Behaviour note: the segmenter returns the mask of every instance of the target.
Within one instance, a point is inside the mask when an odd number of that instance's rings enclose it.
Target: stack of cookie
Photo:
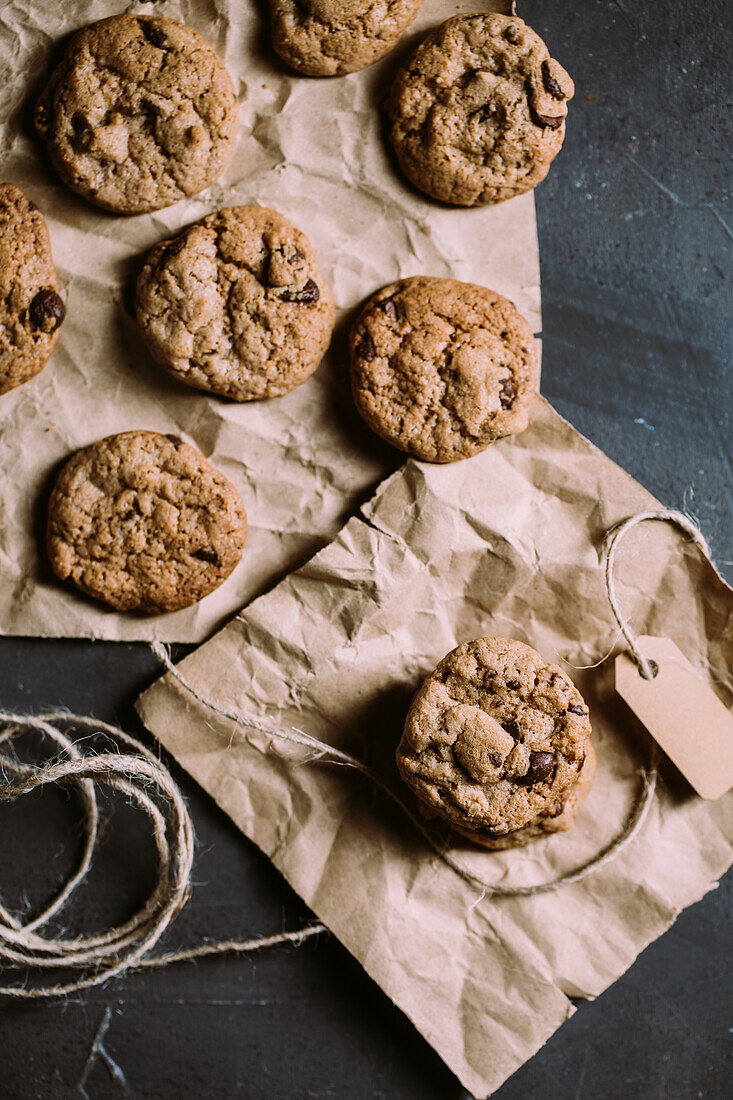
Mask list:
[[[518,846],[570,827],[591,786],[596,765],[587,706],[571,680],[558,666],[545,664],[538,652],[521,642],[499,638],[482,638],[463,644],[448,654],[425,680],[411,703],[397,754],[398,771],[429,812],[442,817],[459,833],[485,848],[499,849]]]
[[[35,126],[61,179],[86,200],[119,216],[155,211],[206,189],[221,175],[237,137],[237,101],[231,78],[213,48],[194,29],[167,18],[123,14],[88,26],[74,36],[35,108]],[[220,209],[152,249],[137,279],[136,317],[151,357],[180,382],[221,399],[243,402],[281,397],[310,378],[331,343],[335,314],[333,298],[307,237],[278,212],[257,205]],[[430,807],[481,844],[519,843],[568,825],[592,776],[592,765],[578,778],[590,750],[587,710],[567,678],[519,643],[483,639],[451,653],[417,694],[397,758],[404,778]],[[223,582],[242,558],[247,526],[245,511],[231,483],[186,442],[156,432],[130,431],[91,444],[71,457],[58,477],[49,505],[47,544],[55,574],[118,611],[167,612],[190,606]],[[510,301],[488,288],[424,275],[389,284],[371,295],[352,324],[350,338],[352,392],[357,409],[371,428],[391,445],[423,461],[443,463],[473,457],[495,440],[524,430],[539,376],[532,331]],[[498,203],[530,190],[543,179],[562,144],[572,81],[538,36],[517,17],[477,14],[452,18],[428,34],[398,72],[385,103],[396,160],[410,183],[436,201],[462,206]],[[15,185],[0,186],[0,251],[3,311],[0,327],[0,395],[42,371],[65,319],[44,218]],[[271,0],[273,43],[281,59],[305,76],[337,76],[366,67],[394,47],[420,8],[421,0]]]

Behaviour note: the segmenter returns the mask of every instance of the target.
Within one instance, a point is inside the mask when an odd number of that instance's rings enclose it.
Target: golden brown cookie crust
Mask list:
[[[405,279],[382,288],[368,300],[352,328],[350,337],[352,390],[356,406],[371,428],[395,447],[430,462],[447,462],[475,455],[499,437],[523,431],[528,424],[529,407],[538,383],[538,363],[532,331],[510,301],[486,288],[453,280],[419,276]]]
[[[564,140],[567,102],[574,94],[574,84],[560,64],[551,58],[544,41],[519,18],[493,14],[461,16],[448,20],[428,35],[396,76],[387,104],[393,146],[403,171],[417,188],[443,202],[464,206],[497,203],[530,190],[544,179]]]
[[[0,187],[0,395],[30,380],[44,368],[58,336],[58,332],[65,315],[64,303],[59,294],[49,235],[44,218],[34,203],[13,183],[2,183]]]
[[[401,777],[427,806],[465,836],[486,847],[513,847],[569,827],[592,782],[595,764],[587,705],[568,676],[557,666],[545,663],[537,652],[522,642],[500,638],[479,638],[458,647],[446,656],[425,680],[411,703],[396,758]]]
[[[306,380],[317,367],[330,342],[334,321],[334,306],[331,291],[318,270],[312,246],[303,233],[275,211],[255,206],[226,208],[202,220],[172,241],[163,242],[152,251],[137,282],[137,318],[145,341],[155,360],[185,384],[239,401],[281,396]]]
[[[423,6],[421,0],[295,0],[270,0],[273,44],[276,51],[285,62],[301,74],[311,76],[332,76],[357,71],[373,63],[393,48]]]
[[[47,545],[52,568],[62,580],[70,580],[86,594],[122,611],[139,610],[148,613],[173,611],[192,605],[218,587],[239,563],[247,532],[246,512],[232,484],[193,447],[174,436],[145,431],[134,431],[108,437],[76,452],[61,469],[48,508]]]
[[[35,126],[47,147],[54,167],[67,185],[93,203],[116,213],[132,214],[164,208],[211,185],[222,172],[232,152],[237,134],[237,101],[229,74],[213,48],[194,29],[169,18],[122,14],[89,25],[74,36],[36,107]]]

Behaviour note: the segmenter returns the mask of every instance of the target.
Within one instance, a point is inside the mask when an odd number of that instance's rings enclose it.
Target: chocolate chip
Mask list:
[[[518,690],[521,686],[520,681],[516,680],[507,680],[507,687],[512,690]]]
[[[554,818],[559,817],[563,813],[564,807],[561,802],[556,802],[552,811],[548,815],[549,817]]]
[[[315,281],[309,278],[304,287],[299,300],[302,302],[317,302],[320,298],[320,291],[318,286]]]
[[[398,312],[393,300],[392,299],[388,299],[380,305],[386,316],[395,321],[398,319]]]
[[[149,100],[143,100],[141,104],[141,110],[146,122],[152,129],[160,116],[161,115],[157,106]]]
[[[376,349],[373,341],[368,332],[365,332],[360,342],[357,346],[356,351],[357,355],[369,362],[376,357]]]
[[[503,408],[509,408],[516,394],[516,388],[513,379],[510,378],[503,381],[500,396],[500,401]]]
[[[65,307],[63,301],[56,291],[51,289],[43,289],[36,294],[29,306],[29,317],[32,328],[37,329],[42,329],[45,333],[50,334],[56,331],[64,320],[65,314]]]
[[[585,763],[586,758],[584,755],[583,757],[580,761],[578,767],[578,775],[582,771]]]
[[[72,116],[71,123],[72,130],[77,134],[81,134],[82,133],[90,128],[90,123],[81,111],[75,111]]]
[[[587,712],[584,707],[576,704],[570,704],[567,709],[570,713],[579,715],[583,715]]]
[[[91,126],[88,120],[81,111],[75,111],[71,119],[71,123],[72,135],[70,139],[70,143],[75,152],[81,153],[87,151],[90,145],[91,133]]]
[[[162,259],[165,261],[179,254],[185,246],[186,242],[185,236],[181,236],[173,241],[164,248]]]
[[[164,33],[153,19],[141,19],[139,22],[141,32],[146,41],[153,46],[162,49],[167,45],[167,39]]]
[[[496,109],[495,105],[489,104],[490,105],[485,105],[471,112],[470,117],[475,118],[481,123],[486,122],[496,114]]]
[[[551,96],[558,100],[565,100],[566,97],[561,86],[553,77],[550,71],[548,60],[544,59],[541,68],[544,87]]]
[[[521,736],[521,732],[518,724],[516,720],[513,720],[504,724],[504,728],[515,741],[520,740]]]
[[[552,773],[555,763],[555,754],[551,752],[535,751],[530,752],[529,763],[529,769],[525,779],[531,784],[547,779]]]
[[[560,129],[564,121],[564,116],[549,116],[540,113],[533,108],[530,109],[534,120],[537,125],[543,128],[554,130]]]
[[[478,74],[479,70],[474,67],[466,69],[466,70],[455,82],[455,86],[461,89],[465,89],[467,87],[474,81]]]
[[[177,447],[183,444],[183,440],[175,434],[166,433],[166,437],[173,445]]]
[[[192,556],[201,561],[213,564],[218,564],[219,560],[218,554],[211,548],[205,547],[192,552]]]
[[[502,756],[498,753],[489,753],[489,759],[492,764],[497,767],[502,763]]]
[[[314,280],[309,278],[302,289],[293,291],[285,290],[280,296],[281,300],[288,302],[303,303],[313,303],[318,301],[320,297],[320,290]]]

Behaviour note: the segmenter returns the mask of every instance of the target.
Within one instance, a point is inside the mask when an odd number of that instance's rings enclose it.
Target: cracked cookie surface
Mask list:
[[[319,273],[310,241],[281,214],[259,207],[232,207],[218,211],[152,251],[137,282],[137,319],[149,350],[158,363],[188,385],[240,401],[281,396],[306,380],[317,367],[330,342],[334,321],[334,306],[330,289]]]
[[[403,780],[426,805],[461,833],[484,847],[499,848],[519,846],[544,835],[569,828],[592,783],[595,767],[588,707],[569,677],[557,666],[546,664],[537,652],[522,642],[501,638],[481,638],[465,643],[449,653],[425,680],[411,702],[396,760]]]
[[[511,302],[487,288],[447,279],[413,277],[385,286],[367,301],[350,334],[352,391],[357,408],[372,429],[394,446],[426,461],[446,462],[473,456],[499,437],[523,431],[528,423],[528,410],[538,382],[538,365],[532,331]]]
[[[283,0],[270,0],[273,43],[275,50],[286,63],[302,74],[312,76],[332,76],[357,71],[376,61],[395,46],[422,6],[421,0]]]
[[[48,231],[44,218],[34,203],[17,187],[9,182],[0,185],[0,395],[30,380],[43,369],[56,341],[59,329],[65,317],[65,306],[59,294]]]
[[[192,28],[169,18],[121,14],[90,25],[74,36],[37,105],[34,124],[47,147],[54,167],[67,185],[93,203],[116,213],[134,214],[166,207],[209,186],[222,172],[232,152],[237,132],[237,103],[231,80],[215,50]]]
[[[61,580],[70,580],[88,595],[123,611],[138,609],[147,613],[173,611],[192,605],[218,587],[235,568],[241,557],[247,530],[246,512],[233,485],[194,448],[176,437],[147,431],[131,431],[103,439],[75,453],[61,470],[51,496],[48,513],[47,546],[52,567]]]
[[[519,18],[496,14],[453,17],[429,34],[397,75],[387,103],[393,146],[404,173],[417,188],[443,202],[464,206],[497,203],[530,190],[543,180],[563,143],[568,100],[574,95],[574,83],[559,63],[551,58],[544,41]]]

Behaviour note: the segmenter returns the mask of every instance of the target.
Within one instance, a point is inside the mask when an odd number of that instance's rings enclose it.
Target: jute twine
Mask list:
[[[682,513],[670,510],[648,510],[637,513],[628,519],[617,524],[607,532],[604,540],[602,560],[609,602],[622,634],[627,644],[629,652],[639,669],[640,675],[647,680],[653,679],[656,674],[654,663],[645,657],[639,648],[637,637],[624,617],[620,609],[615,585],[614,572],[616,554],[622,537],[632,529],[645,521],[656,520],[671,522],[688,535],[701,551],[707,560],[712,560],[708,544],[698,527],[686,516]]]
[[[84,804],[86,831],[81,861],[53,901],[33,919],[23,922],[0,904],[0,961],[29,975],[39,973],[48,979],[43,985],[0,985],[0,996],[24,999],[56,997],[98,985],[128,970],[157,967],[216,954],[250,952],[285,943],[298,944],[327,930],[317,921],[297,931],[240,941],[227,940],[147,958],[188,898],[194,850],[193,826],[183,798],[168,769],[144,745],[114,725],[60,711],[32,717],[0,710],[0,746],[34,730],[49,738],[61,752],[55,760],[37,767],[0,752],[0,802],[8,802],[47,785],[76,783]],[[92,936],[52,938],[41,931],[62,909],[89,873],[97,838],[99,819],[94,783],[104,783],[139,807],[149,819],[158,856],[158,874],[153,892],[142,908],[124,924]],[[298,729],[279,730],[222,707],[192,686],[172,661],[166,647],[157,642],[150,647],[167,670],[198,703],[240,729],[251,729],[275,741],[308,749],[308,762],[326,762],[352,768],[371,782],[406,815],[441,861],[467,882],[482,888],[481,897],[529,897],[581,881],[615,858],[636,837],[648,813],[657,784],[657,748],[652,744],[648,764],[641,770],[639,788],[622,829],[612,841],[585,863],[548,881],[526,886],[504,886],[489,882],[465,866],[435,836],[418,815],[381,775],[352,755]],[[603,544],[602,562],[609,601],[630,653],[644,678],[653,678],[655,670],[639,649],[637,638],[620,609],[612,571],[619,542],[629,530],[648,519],[670,522],[688,534],[710,561],[708,546],[698,528],[679,511],[642,511],[610,529]],[[124,746],[125,751],[93,753],[62,731],[69,727],[86,729]],[[47,976],[55,969],[83,971],[82,978],[56,983]]]
[[[182,796],[168,769],[140,742],[113,725],[84,716],[59,711],[32,717],[0,710],[0,744],[9,744],[21,735],[36,731],[51,740],[61,751],[59,758],[40,766],[29,765],[6,753],[0,753],[0,770],[6,782],[0,784],[0,802],[10,802],[43,786],[77,784],[85,810],[85,840],[79,865],[50,904],[31,920],[23,922],[0,904],[0,961],[25,971],[47,974],[55,969],[84,971],[82,978],[36,986],[0,985],[0,995],[23,1000],[62,996],[100,984],[127,970],[157,967],[223,953],[247,953],[283,943],[297,944],[326,930],[317,922],[297,931],[243,941],[232,940],[208,943],[151,958],[144,957],[157,943],[188,898],[195,839],[191,819]],[[58,915],[90,870],[100,822],[94,783],[103,783],[120,793],[147,815],[157,852],[157,874],[155,886],[146,903],[126,923],[95,935],[63,938],[44,936],[40,930]],[[92,753],[87,736],[82,753],[80,741],[75,743],[61,730],[68,727],[83,728],[97,735],[104,734],[129,751]]]

